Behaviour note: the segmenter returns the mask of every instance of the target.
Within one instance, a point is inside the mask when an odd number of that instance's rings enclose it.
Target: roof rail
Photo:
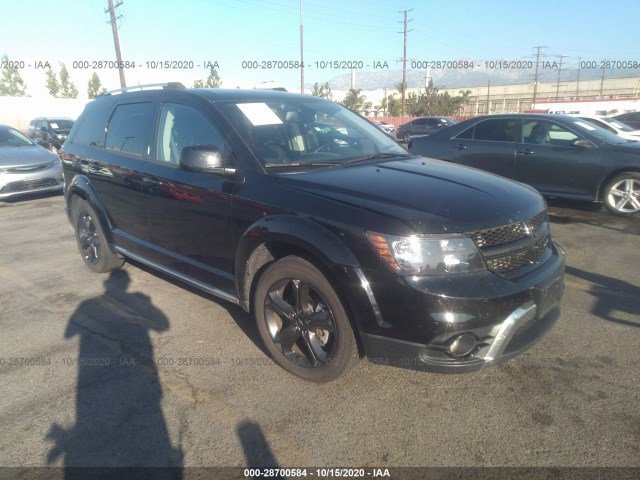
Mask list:
[[[137,85],[113,90],[105,92],[98,96],[104,96],[123,93],[134,90],[139,91],[150,89],[177,89],[181,90],[186,88],[182,83],[178,82],[169,82],[165,83],[161,83],[141,85]]]

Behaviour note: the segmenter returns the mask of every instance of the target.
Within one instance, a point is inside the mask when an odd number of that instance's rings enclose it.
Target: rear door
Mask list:
[[[521,123],[519,119],[507,117],[482,120],[450,140],[450,157],[453,162],[477,168],[510,178],[515,178],[515,161],[516,151],[519,146],[520,130]]]

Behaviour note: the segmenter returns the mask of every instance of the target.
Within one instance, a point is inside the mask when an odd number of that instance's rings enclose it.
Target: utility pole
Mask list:
[[[304,67],[303,44],[303,26],[302,7],[302,2],[304,1],[300,0],[300,62],[301,68],[300,72],[301,76],[301,84],[300,82],[301,93],[304,94]]]
[[[123,2],[120,0],[114,7],[113,0],[108,0],[108,8],[104,10],[110,14],[110,23],[111,23],[114,42],[116,53],[116,57],[118,64],[120,83],[121,87],[124,88],[126,87],[124,72],[124,66],[122,60],[118,32],[116,22],[115,8],[121,6]]]
[[[602,69],[602,74],[600,88],[600,98],[603,99],[603,91],[604,87],[605,73],[606,71],[604,67]]]
[[[490,79],[488,80],[487,91],[487,110],[486,114],[489,115],[490,113],[490,85],[491,87]]]
[[[412,19],[407,21],[407,13],[414,9],[400,11],[399,13],[404,13],[404,28],[402,33],[404,38],[403,57],[403,71],[402,94],[402,106],[401,115],[404,117],[406,113],[406,55],[407,33],[408,33],[407,26],[408,21],[412,21]]]
[[[534,78],[534,88],[533,95],[532,104],[531,108],[533,109],[535,105],[537,97],[537,90],[539,74],[539,68],[540,50],[544,48],[548,48],[545,46],[536,46],[538,47],[533,47],[537,49],[536,60],[536,64]]]
[[[581,61],[581,57],[579,57],[578,62],[577,76],[576,89],[576,100],[579,100],[579,85],[580,81]]]
[[[563,54],[558,56],[560,60],[558,71],[557,85],[556,88],[556,101],[560,100],[559,99],[560,76],[561,75],[563,58],[567,56]]]

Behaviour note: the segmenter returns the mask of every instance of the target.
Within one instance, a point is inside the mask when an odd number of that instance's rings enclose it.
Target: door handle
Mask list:
[[[531,150],[527,148],[519,151],[518,152],[519,154],[528,155],[530,155],[534,153],[535,152]]]
[[[456,145],[453,145],[453,148],[460,150],[466,149],[467,148],[466,145],[460,143]]]

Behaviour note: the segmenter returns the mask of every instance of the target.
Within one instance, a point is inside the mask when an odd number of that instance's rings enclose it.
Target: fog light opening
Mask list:
[[[449,355],[455,358],[461,358],[465,357],[469,355],[476,349],[477,343],[477,339],[474,334],[468,333],[464,333],[454,337],[450,340],[449,345],[447,352]]]

